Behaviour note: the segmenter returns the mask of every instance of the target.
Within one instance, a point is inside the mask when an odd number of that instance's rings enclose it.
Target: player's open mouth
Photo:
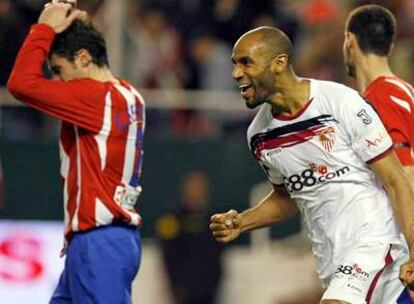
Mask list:
[[[251,84],[241,84],[240,86],[239,84],[240,91],[243,98],[247,98],[251,92],[253,88],[253,85]]]

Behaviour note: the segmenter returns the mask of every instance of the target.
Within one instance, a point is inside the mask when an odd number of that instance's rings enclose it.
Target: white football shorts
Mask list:
[[[400,304],[412,303],[403,299],[404,295],[404,287],[399,279],[399,275],[400,265],[408,260],[408,251],[405,244],[386,244],[375,241],[370,243],[354,247],[345,254],[336,267],[335,273],[323,282],[327,288],[322,298],[341,301],[352,304]]]

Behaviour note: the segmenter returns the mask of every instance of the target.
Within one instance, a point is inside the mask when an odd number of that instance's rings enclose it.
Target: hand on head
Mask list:
[[[75,19],[86,19],[88,14],[84,11],[76,9],[77,0],[65,0],[67,1],[59,0],[54,0],[46,4],[39,18],[38,23],[42,23],[47,25],[53,28],[56,33],[61,33],[70,26]]]
[[[209,227],[211,231],[213,236],[218,242],[225,243],[229,242],[235,239],[240,235],[241,231],[241,215],[235,210],[231,210],[226,213],[216,214],[211,217]]]
[[[45,8],[46,8],[52,4],[57,3],[66,3],[71,5],[73,9],[76,9],[77,7],[77,0],[52,0],[52,1],[45,4],[44,7]]]

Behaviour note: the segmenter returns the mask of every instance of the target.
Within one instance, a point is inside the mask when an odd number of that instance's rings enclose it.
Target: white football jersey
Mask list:
[[[293,117],[273,116],[270,104],[263,104],[248,129],[248,142],[252,153],[266,172],[269,179],[275,185],[284,185],[297,205],[308,228],[321,279],[326,282],[335,271],[338,264],[351,248],[368,241],[378,240],[389,243],[401,243],[399,230],[395,223],[390,202],[381,184],[369,167],[369,164],[391,152],[392,142],[388,134],[374,109],[356,91],[338,83],[310,79],[310,100],[304,109]]]

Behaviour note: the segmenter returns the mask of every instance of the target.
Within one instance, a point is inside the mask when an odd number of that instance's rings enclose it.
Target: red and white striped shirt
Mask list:
[[[43,76],[42,65],[48,54],[55,35],[53,29],[43,24],[35,24],[32,28],[18,55],[7,87],[13,96],[29,106],[62,120],[62,125],[60,138],[61,174],[64,180],[64,206],[66,230],[65,234],[68,240],[74,232],[85,231],[100,226],[118,222],[124,222],[134,226],[140,225],[141,219],[134,206],[140,192],[139,179],[141,173],[143,150],[143,136],[145,125],[145,109],[143,97],[127,82],[120,80],[120,84],[109,82],[100,82],[87,78],[65,82],[56,80],[48,80]]]

